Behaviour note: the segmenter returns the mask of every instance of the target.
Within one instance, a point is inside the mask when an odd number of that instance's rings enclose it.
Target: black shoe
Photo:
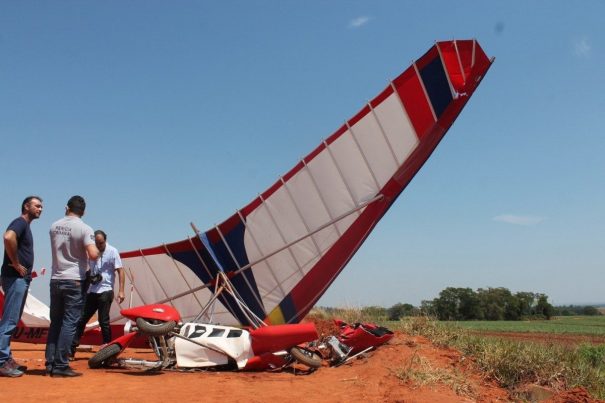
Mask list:
[[[82,376],[82,373],[74,371],[72,368],[66,367],[68,368],[62,369],[56,369],[58,368],[53,369],[51,373],[50,374],[51,377],[75,377]]]

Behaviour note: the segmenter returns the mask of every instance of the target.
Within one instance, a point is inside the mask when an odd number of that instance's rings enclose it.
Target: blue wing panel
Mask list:
[[[420,74],[437,118],[439,118],[445,109],[450,103],[453,100],[449,84],[440,58],[436,57],[421,70],[420,69]]]

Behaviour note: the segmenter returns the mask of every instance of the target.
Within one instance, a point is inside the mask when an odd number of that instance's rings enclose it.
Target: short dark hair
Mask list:
[[[23,200],[22,205],[21,212],[24,213],[26,205],[30,203],[33,199],[37,199],[41,202],[43,201],[41,197],[33,195],[27,197]]]
[[[74,195],[68,200],[67,205],[69,211],[77,215],[82,216],[84,213],[86,207],[86,203],[83,197],[82,197],[78,195]]]
[[[98,230],[94,231],[94,233],[95,238],[98,235],[102,235],[105,241],[107,240],[107,236],[105,232],[102,230]]]

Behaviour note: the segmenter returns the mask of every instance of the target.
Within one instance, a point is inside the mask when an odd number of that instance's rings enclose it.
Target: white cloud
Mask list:
[[[369,22],[370,18],[370,17],[365,16],[361,16],[354,19],[349,22],[349,28],[353,28],[354,29],[359,28],[365,25]]]
[[[575,55],[581,57],[587,57],[591,54],[592,48],[592,47],[587,38],[583,38],[575,41],[573,45]]]
[[[493,217],[493,220],[510,224],[526,226],[531,226],[539,224],[544,221],[545,221],[546,217],[528,215],[528,216],[509,214],[504,214]]]

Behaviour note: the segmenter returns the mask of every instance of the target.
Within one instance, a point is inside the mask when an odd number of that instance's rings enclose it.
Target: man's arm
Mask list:
[[[125,273],[123,268],[121,267],[120,267],[116,269],[118,273],[119,283],[119,287],[118,296],[117,298],[119,303],[121,303],[124,301],[125,297],[124,289],[125,285]]]
[[[92,244],[86,245],[86,249],[88,256],[90,260],[96,260],[99,256],[99,251],[95,244],[94,243]]]
[[[18,251],[17,234],[12,230],[7,230],[4,235],[4,247],[7,254],[12,264],[11,265],[17,272],[22,277],[27,273],[27,269],[22,265],[20,263],[18,257]]]

